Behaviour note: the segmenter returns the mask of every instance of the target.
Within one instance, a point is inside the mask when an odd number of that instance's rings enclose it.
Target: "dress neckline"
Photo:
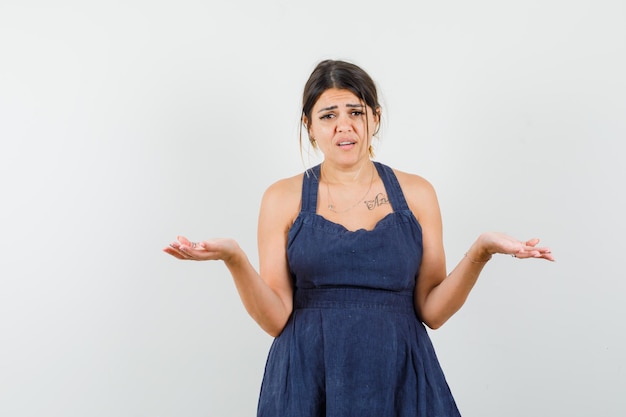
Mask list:
[[[372,232],[376,230],[379,226],[383,226],[393,218],[396,213],[397,212],[393,211],[384,216],[376,222],[372,228],[370,229],[364,227],[353,230],[348,228],[342,224],[333,221],[328,219],[322,215],[314,213],[315,216],[325,223],[331,227],[337,228],[339,231],[349,233],[363,233]]]
[[[377,161],[372,161],[382,182],[390,204],[392,211],[381,218],[370,228],[363,227],[356,229],[351,229],[340,223],[330,220],[317,212],[317,205],[319,190],[319,181],[321,170],[321,164],[316,165],[305,172],[303,181],[301,206],[300,215],[307,213],[317,219],[323,227],[329,227],[339,232],[360,233],[372,232],[392,221],[401,212],[408,212],[414,217],[410,211],[396,176],[391,168]]]

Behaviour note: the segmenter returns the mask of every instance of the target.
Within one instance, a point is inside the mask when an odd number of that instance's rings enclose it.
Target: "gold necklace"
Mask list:
[[[330,182],[326,181],[327,194],[328,206],[328,210],[337,214],[345,213],[351,210],[357,206],[360,202],[365,202],[365,198],[372,189],[373,183],[375,176],[375,168],[372,163],[372,173],[370,181],[369,187],[363,196],[353,205],[346,209],[339,211],[336,210],[330,191],[329,183]],[[360,174],[360,169],[355,178]]]

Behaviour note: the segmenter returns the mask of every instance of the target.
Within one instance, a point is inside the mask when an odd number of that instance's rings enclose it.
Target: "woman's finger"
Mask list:
[[[185,258],[180,252],[180,251],[175,248],[171,245],[168,247],[163,249],[164,251],[165,252],[172,256],[176,257],[178,259],[185,259]]]

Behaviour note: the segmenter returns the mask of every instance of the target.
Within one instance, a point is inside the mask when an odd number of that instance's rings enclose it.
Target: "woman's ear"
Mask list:
[[[309,121],[307,117],[303,115],[302,118],[302,123],[312,143],[314,142],[314,139],[312,137],[311,129],[310,128]]]
[[[381,111],[381,107],[380,106],[376,108],[374,112],[374,118],[375,124],[374,135],[376,135],[378,134],[380,129]]]

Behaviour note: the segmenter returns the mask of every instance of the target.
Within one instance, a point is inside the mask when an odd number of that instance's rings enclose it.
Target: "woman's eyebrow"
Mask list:
[[[317,112],[320,113],[326,111],[337,109],[338,107],[337,105],[333,105],[321,109]],[[363,108],[363,105],[361,104],[346,104],[346,107],[351,108]]]

